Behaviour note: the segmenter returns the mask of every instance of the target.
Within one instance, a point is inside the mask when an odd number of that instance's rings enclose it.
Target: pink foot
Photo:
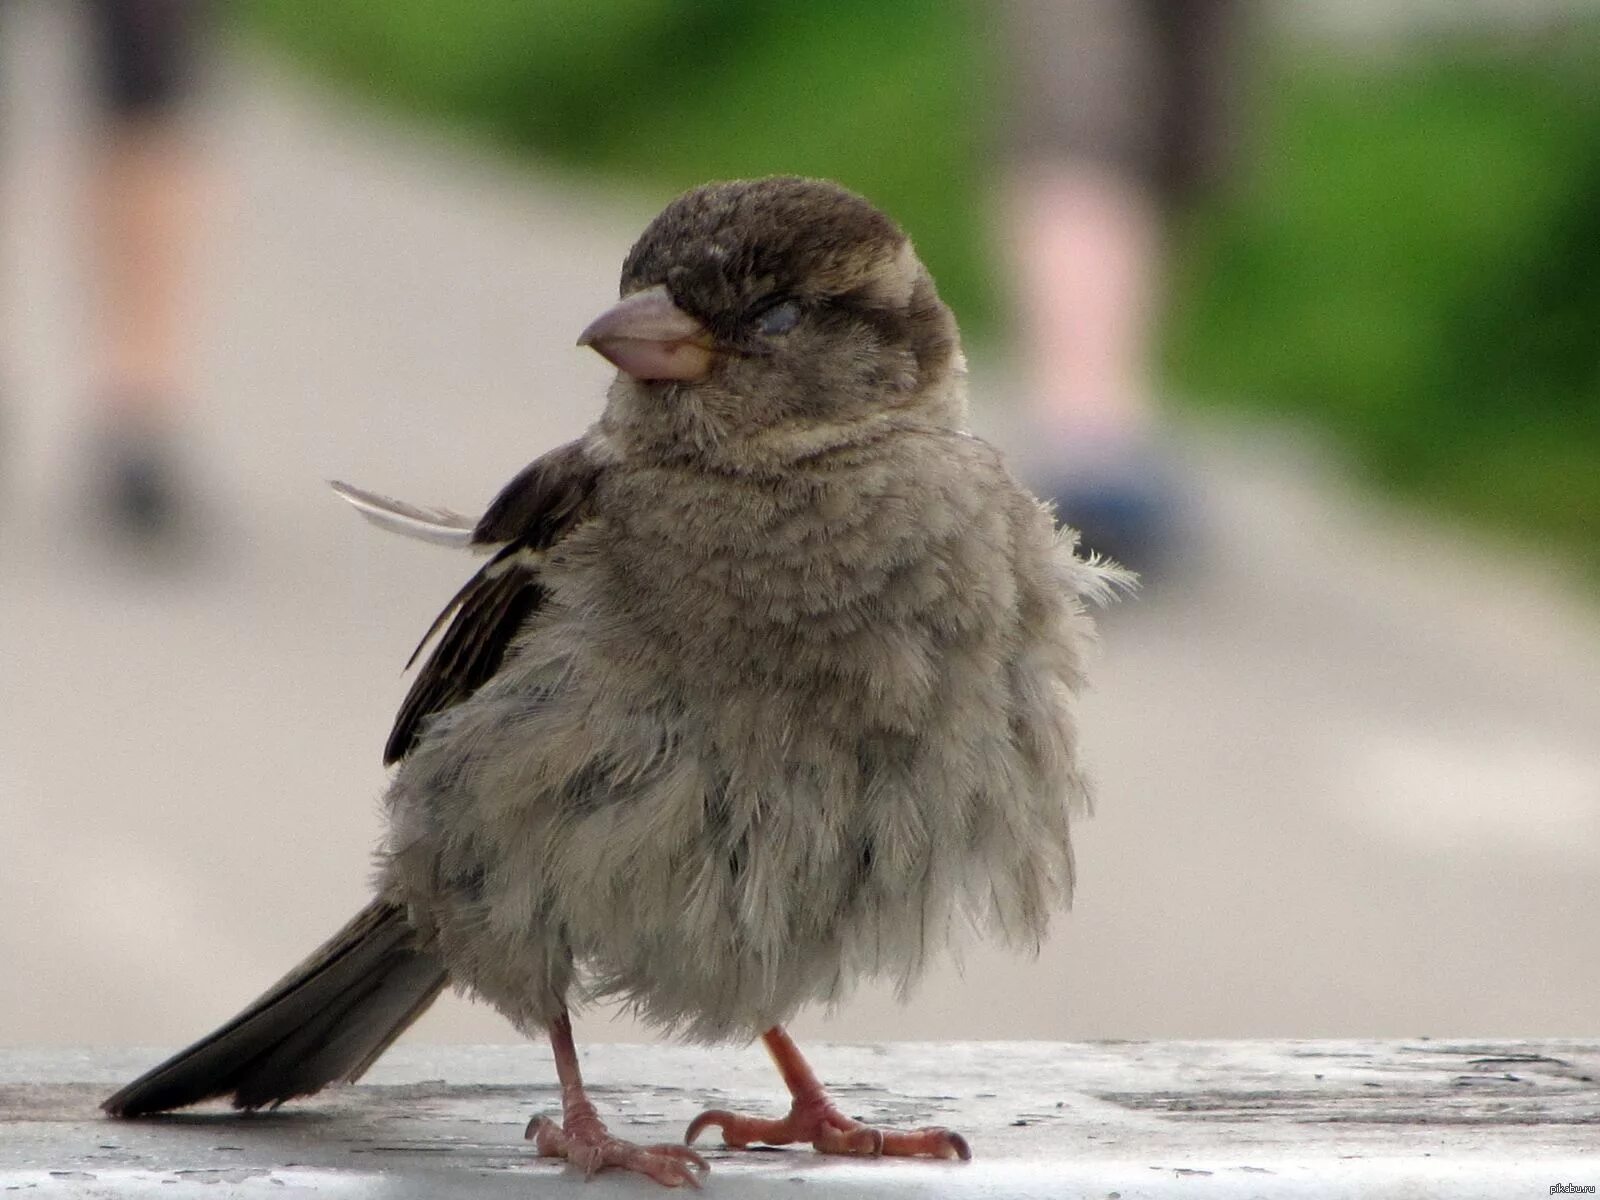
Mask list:
[[[686,1131],[685,1142],[692,1144],[706,1128],[719,1127],[726,1146],[738,1149],[757,1143],[778,1146],[807,1141],[820,1153],[859,1156],[922,1156],[969,1161],[972,1155],[964,1136],[942,1127],[930,1127],[912,1131],[893,1131],[871,1127],[842,1114],[825,1096],[814,1099],[797,1100],[786,1117],[775,1120],[747,1116],[723,1110],[710,1110],[697,1117]]]
[[[538,1156],[564,1159],[584,1172],[586,1178],[591,1178],[603,1169],[613,1168],[644,1175],[667,1187],[689,1186],[700,1188],[699,1172],[709,1171],[709,1166],[701,1156],[685,1145],[665,1144],[642,1146],[611,1136],[605,1125],[595,1117],[579,1113],[563,1126],[548,1118],[533,1118],[524,1135],[534,1141]]]

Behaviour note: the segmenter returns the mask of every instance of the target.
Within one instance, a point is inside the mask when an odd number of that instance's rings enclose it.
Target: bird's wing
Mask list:
[[[413,748],[425,719],[464,700],[496,673],[517,630],[542,606],[546,593],[538,578],[546,551],[583,519],[601,469],[576,441],[535,460],[504,488],[471,533],[471,544],[501,547],[440,612],[408,661],[408,668],[442,627],[444,631],[401,705],[385,748],[385,765],[399,760]]]
[[[384,496],[336,480],[328,482],[335,493],[348,502],[367,520],[380,528],[424,541],[463,548],[471,545],[477,523],[474,519],[447,509],[418,506]]]

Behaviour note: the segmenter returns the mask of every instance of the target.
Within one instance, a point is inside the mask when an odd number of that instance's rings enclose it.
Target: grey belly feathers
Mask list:
[[[1032,947],[1072,888],[1069,813],[1085,805],[1068,705],[1088,629],[1081,598],[1102,593],[1115,574],[1077,560],[1042,508],[1007,477],[987,445],[957,434],[931,444],[921,435],[869,470],[833,465],[780,488],[739,480],[669,481],[614,466],[588,519],[537,566],[546,602],[519,635],[494,679],[428,723],[392,781],[383,892],[407,906],[425,941],[435,938],[455,980],[531,1031],[584,998],[619,998],[649,1021],[696,1040],[755,1035],[809,1002],[836,1000],[856,978],[886,977],[904,989],[968,919]]]

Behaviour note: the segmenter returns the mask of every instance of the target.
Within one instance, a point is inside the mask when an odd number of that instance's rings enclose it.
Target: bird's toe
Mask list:
[[[525,1135],[534,1142],[539,1156],[563,1159],[590,1179],[603,1170],[616,1169],[644,1175],[667,1187],[687,1186],[699,1188],[701,1176],[710,1169],[705,1159],[687,1145],[671,1144],[641,1145],[612,1136],[599,1122],[593,1121],[564,1126],[548,1118],[535,1118],[529,1125]]]

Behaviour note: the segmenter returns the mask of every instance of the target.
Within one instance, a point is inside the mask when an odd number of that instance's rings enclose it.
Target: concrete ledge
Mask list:
[[[730,1197],[801,1196],[1229,1197],[1546,1196],[1554,1184],[1600,1185],[1600,1042],[1406,1042],[1347,1041],[832,1045],[814,1047],[813,1060],[849,1113],[887,1124],[945,1123],[966,1132],[975,1151],[973,1164],[827,1159],[806,1150],[712,1151],[707,1192]],[[399,1047],[361,1083],[272,1113],[237,1115],[220,1108],[137,1122],[102,1120],[95,1106],[113,1087],[158,1059],[163,1051],[0,1051],[0,1192],[66,1196],[309,1195],[404,1198],[515,1195],[647,1196],[654,1185],[610,1174],[587,1185],[561,1165],[537,1160],[520,1135],[529,1115],[558,1108],[546,1047]],[[652,1141],[676,1139],[695,1112],[709,1105],[778,1112],[782,1090],[758,1048],[597,1045],[584,1054],[593,1094],[619,1134]]]

